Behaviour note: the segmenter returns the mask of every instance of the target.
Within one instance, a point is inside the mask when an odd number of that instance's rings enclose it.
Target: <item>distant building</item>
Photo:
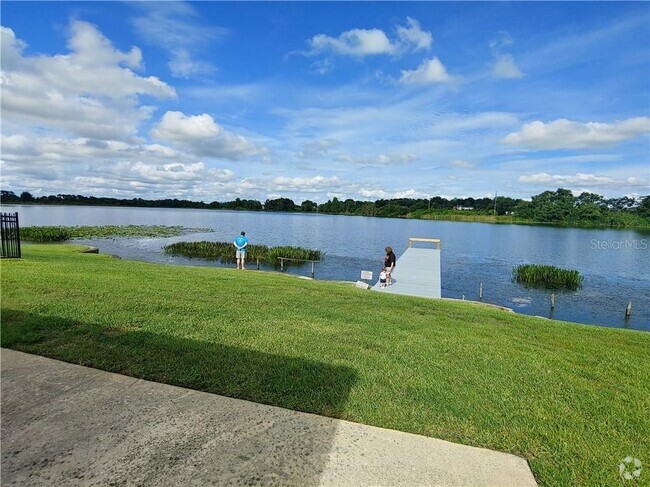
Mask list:
[[[457,206],[456,205],[455,210],[467,211],[465,210],[474,210],[474,207]]]

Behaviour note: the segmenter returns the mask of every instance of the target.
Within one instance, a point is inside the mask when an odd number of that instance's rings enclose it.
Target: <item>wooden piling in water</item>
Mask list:
[[[553,309],[555,308],[555,304],[556,300],[555,295],[553,292],[550,297],[551,307]]]
[[[479,292],[479,300],[482,301],[483,297],[483,285],[484,284],[480,283]]]
[[[632,304],[632,303],[633,302],[629,301],[626,307],[625,314],[625,318],[629,318],[631,314]]]

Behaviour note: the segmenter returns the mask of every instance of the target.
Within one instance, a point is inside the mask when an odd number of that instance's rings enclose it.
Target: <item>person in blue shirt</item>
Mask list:
[[[245,269],[245,260],[248,240],[245,236],[245,232],[243,230],[240,235],[235,238],[234,243],[235,248],[236,246],[236,251],[237,269]]]

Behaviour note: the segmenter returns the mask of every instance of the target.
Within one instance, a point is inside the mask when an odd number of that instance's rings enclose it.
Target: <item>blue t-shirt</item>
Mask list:
[[[237,249],[245,252],[247,248],[243,246],[248,243],[248,239],[244,236],[240,235],[235,239],[234,243],[239,248]]]

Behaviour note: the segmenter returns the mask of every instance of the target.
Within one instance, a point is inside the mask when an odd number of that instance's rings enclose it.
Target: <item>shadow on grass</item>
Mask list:
[[[2,346],[135,377],[277,406],[339,418],[358,374],[352,368],[327,364],[305,359],[285,356],[209,342],[138,330],[114,328],[57,317],[41,315],[3,308],[1,318]]]
[[[357,375],[354,369],[214,343],[136,330],[110,328],[63,318],[3,309],[1,318],[2,346],[143,379],[334,417],[341,415]],[[229,458],[228,468],[234,468],[228,481],[237,484],[243,482],[263,483],[280,478],[285,485],[317,485],[325,467],[336,431],[335,422],[314,422],[305,417],[280,415],[277,424],[253,437],[235,441],[236,447],[216,444],[216,450],[201,450],[194,453]],[[80,422],[62,437],[48,439],[48,428],[37,433],[44,436],[37,442],[21,429],[19,418],[28,414],[46,417],[56,416],[57,407],[68,408],[65,415],[84,418],[83,409],[76,412],[69,407],[103,410],[112,407],[104,404],[74,404],[66,394],[79,393],[78,387],[69,392],[64,388],[46,401],[31,401],[29,397],[46,397],[51,384],[65,383],[65,379],[45,379],[32,369],[9,368],[3,374],[3,420],[12,421],[13,430],[8,433],[12,442],[2,446],[21,453],[3,468],[3,477],[16,480],[26,475],[49,476],[54,480],[70,474],[65,463],[52,471],[40,461],[47,456],[58,456],[57,450],[64,447],[82,451],[102,443],[101,430],[92,420],[87,426]],[[215,478],[222,478],[223,461],[216,461],[206,457],[206,467]],[[228,430],[229,422],[217,421],[214,431],[206,423],[206,435],[219,438],[219,428]],[[89,465],[88,476],[101,483],[104,479],[101,471],[95,472]],[[91,401],[100,401],[108,394],[90,394]],[[25,431],[38,427],[26,422]],[[130,438],[121,448],[129,449]],[[110,422],[112,418],[106,417],[99,422]],[[123,475],[134,474],[126,468]],[[116,403],[114,397],[108,397],[110,403]],[[110,457],[111,451],[102,452]]]

